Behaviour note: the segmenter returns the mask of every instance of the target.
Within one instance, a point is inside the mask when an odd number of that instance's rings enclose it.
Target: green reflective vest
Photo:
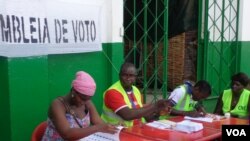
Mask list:
[[[233,94],[231,89],[227,89],[229,90],[224,90],[222,97],[223,106],[222,109],[224,114],[228,112],[229,112],[233,115],[237,115],[239,117],[244,117],[248,115],[249,113],[248,109],[246,108],[248,108],[248,104],[250,93],[250,91],[249,91],[245,89],[243,91],[240,96],[239,100],[234,109],[231,109],[232,96]]]
[[[104,102],[103,105],[103,111],[101,117],[104,121],[111,124],[116,124],[114,125],[121,123],[125,124],[126,127],[130,127],[133,126],[133,120],[127,121],[124,120],[112,110],[107,107],[106,106]],[[104,98],[107,91],[111,89],[114,89],[121,93],[123,97],[125,102],[128,106],[131,110],[132,109],[132,105],[127,95],[127,94],[123,88],[120,82],[121,81],[117,81],[117,82],[113,84],[110,88],[104,92],[103,97]],[[135,96],[136,100],[140,107],[142,107],[141,96],[140,91],[134,86],[132,86],[133,92],[133,93]],[[141,118],[141,120],[144,124],[145,123],[145,119],[143,118]]]
[[[174,107],[174,109],[181,111],[191,111],[195,110],[195,106],[197,103],[198,102],[191,99],[191,94],[187,93],[187,86],[185,85],[181,85],[180,87],[184,92],[185,94],[183,96],[177,103]]]

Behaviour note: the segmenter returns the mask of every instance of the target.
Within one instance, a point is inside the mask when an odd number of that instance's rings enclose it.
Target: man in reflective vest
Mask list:
[[[150,104],[146,106],[143,106],[141,99],[141,94],[139,90],[136,86],[133,85],[136,79],[137,74],[136,71],[134,64],[125,62],[121,67],[119,75],[120,80],[116,82],[104,92],[103,97],[104,100],[103,105],[103,111],[101,117],[105,122],[113,124],[118,124],[122,123],[125,126],[130,127],[134,125],[144,123],[147,121],[153,120],[155,117],[159,116],[160,111],[164,110],[168,111],[169,107],[171,105],[168,100],[163,100],[163,99],[158,101],[154,104]]]
[[[210,95],[211,95],[211,88],[210,84],[207,81],[203,80],[199,80],[194,86],[188,81],[187,81],[182,85],[174,89],[171,93],[169,97],[171,100],[174,106],[171,112],[171,115],[178,115],[196,117],[200,117],[205,116],[206,112],[201,103],[201,99],[202,100],[206,98]]]

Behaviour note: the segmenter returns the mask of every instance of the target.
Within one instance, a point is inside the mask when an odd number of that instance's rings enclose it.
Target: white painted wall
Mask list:
[[[234,13],[232,8],[228,5],[234,5],[231,7],[237,7],[237,1],[230,1],[226,0],[226,1],[219,0],[218,2],[217,0],[215,5],[215,1],[210,1],[208,2],[210,7],[209,8],[208,15],[209,13],[208,22],[208,26],[210,33],[210,37],[209,37],[211,41],[218,41],[222,40],[221,33],[221,31],[224,31],[224,35],[223,40],[228,41],[232,41],[236,40],[235,34],[235,30],[237,25],[236,20],[231,21],[232,19],[233,18],[237,16],[235,12]],[[222,8],[224,4],[227,8],[226,10],[222,11]],[[229,26],[228,20],[229,20],[231,25]],[[224,26],[222,26],[222,23],[224,23]],[[221,14],[223,13],[224,15],[222,16]],[[215,24],[214,22],[215,20]]]
[[[113,22],[112,29],[113,27],[112,34],[112,42],[122,42],[123,40],[124,29],[123,26],[123,0],[112,0],[112,24]]]
[[[250,0],[240,0],[239,19],[239,35],[238,41],[250,41],[250,15],[249,17],[250,9]],[[215,41],[221,40],[220,39],[221,37],[220,36],[221,26],[215,26],[213,22],[215,18],[217,23],[222,22],[220,7],[222,6],[223,2],[221,1],[217,1],[217,5],[219,5],[219,7],[218,7],[214,5],[210,7],[209,14],[211,16],[215,16],[210,18],[214,19],[212,20],[209,19],[208,24],[208,25],[210,29],[210,40]],[[228,30],[223,29],[225,30],[224,36],[225,35],[224,39],[230,41],[234,39],[235,39],[234,34],[232,29]],[[229,16],[230,15],[232,17],[236,16],[234,12],[230,12],[230,10],[226,10],[225,12],[225,16]],[[232,26],[234,30],[236,27],[236,22],[232,22]],[[231,5],[232,4],[236,6],[237,5],[237,1],[232,1]],[[209,1],[210,5],[213,5],[211,4],[215,2],[213,1]],[[229,1],[224,1],[226,2],[225,5],[229,5],[228,4]],[[229,23],[226,23],[226,27],[228,24]]]
[[[101,27],[102,31],[101,36],[102,43],[109,43],[122,42],[123,40],[123,0],[100,0],[98,1],[103,1],[102,8],[102,23]]]
[[[80,0],[62,0],[60,1],[79,2],[89,4],[97,5],[95,4],[101,5],[102,9],[101,7],[101,42],[103,43],[107,43],[122,42],[123,40],[123,0]]]
[[[122,42],[123,40],[123,0],[60,0],[75,3],[81,2],[82,3],[97,5],[101,5],[102,9],[101,7],[101,42],[103,43],[107,43]]]
[[[239,1],[241,2],[240,8],[241,12],[240,10],[239,29],[239,41],[250,41],[250,15],[249,17],[250,9],[250,0],[243,0]]]

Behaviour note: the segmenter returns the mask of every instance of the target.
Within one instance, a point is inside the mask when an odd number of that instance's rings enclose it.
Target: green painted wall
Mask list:
[[[217,99],[219,98],[215,97],[211,97],[213,98],[209,98],[205,100],[204,100],[203,104],[207,112],[212,113],[213,113],[214,110],[217,102]]]
[[[36,125],[39,121],[43,120],[46,114],[46,110],[48,106],[48,68],[47,70],[48,65],[46,56],[37,56],[39,57],[14,58],[8,59],[9,93],[10,106],[11,134],[12,140],[28,140],[27,136],[32,132],[33,126],[33,121]]]
[[[0,140],[9,141],[26,141],[30,140],[32,132],[37,125],[42,121],[46,120],[47,116],[47,110],[50,103],[55,97],[67,94],[71,87],[71,82],[74,77],[76,71],[83,70],[90,73],[96,81],[97,85],[96,93],[93,99],[99,113],[101,112],[102,104],[102,93],[110,84],[118,79],[118,73],[117,71],[123,60],[123,43],[108,43],[103,45],[103,51],[88,53],[69,54],[41,56],[12,58],[0,57],[0,87],[0,105],[0,112],[1,110],[0,120],[1,124],[0,129]]]
[[[241,42],[240,62],[240,70],[243,72],[247,73],[250,78],[250,60],[249,62],[250,56],[250,41],[241,41],[240,44]]]
[[[236,66],[240,67],[239,68],[238,71],[245,72],[250,78],[250,64],[249,60],[250,48],[250,41],[244,41],[246,42],[240,41],[242,42],[239,42],[240,51],[239,58],[239,64],[237,65],[235,64],[237,60],[231,61],[236,51],[232,49],[235,45],[236,44],[231,44],[230,48],[225,51],[231,51],[228,53],[224,51],[223,53],[224,57],[219,55],[221,54],[215,53],[216,49],[209,52],[207,52],[210,58],[206,61],[210,61],[211,66],[207,69],[207,77],[213,88],[212,96],[211,96],[203,102],[208,112],[213,112],[216,105],[218,96],[225,88],[229,88],[231,74],[232,76],[235,70],[236,72]],[[218,68],[222,68],[223,71],[221,76],[219,77],[215,75],[214,76],[213,70],[215,70]],[[224,62],[228,62],[235,63],[232,65],[229,63],[230,64],[230,68],[228,65],[222,65],[221,66],[219,57],[223,57],[225,59]],[[219,78],[220,79],[224,80],[219,83],[218,82]],[[227,47],[227,43],[225,43],[224,46]],[[219,46],[215,44],[213,47]]]
[[[9,79],[8,72],[8,60],[6,57],[2,57],[0,56],[0,93],[0,113],[1,111],[0,118],[0,140],[6,141],[10,141],[11,139],[11,134],[10,115],[10,105],[9,88],[9,84],[8,77]]]
[[[72,79],[73,79],[76,71],[80,70],[84,70],[90,73],[96,81],[97,85],[97,90],[93,100],[100,114],[102,106],[102,94],[104,90],[114,82],[118,80],[119,67],[123,61],[123,43],[108,43],[103,45],[103,51],[99,52],[71,54],[55,55],[27,57],[13,58],[0,57],[0,101],[0,109],[1,113],[0,118],[0,140],[13,141],[25,141],[30,139],[32,132],[36,125],[47,118],[47,110],[50,103],[54,98],[60,95],[64,95],[68,93],[70,89]],[[249,48],[250,42],[241,42],[241,58],[240,69],[250,75],[249,63],[247,60],[250,52]],[[204,102],[207,111],[212,112],[214,109],[217,98],[215,97],[211,97]]]

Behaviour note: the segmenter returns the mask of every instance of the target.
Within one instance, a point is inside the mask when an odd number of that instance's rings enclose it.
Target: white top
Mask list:
[[[171,100],[175,103],[174,104],[178,103],[179,99],[180,101],[181,99],[185,94],[186,93],[185,90],[184,90],[180,87],[177,88],[173,90],[175,91],[172,91],[168,99],[173,99]]]

